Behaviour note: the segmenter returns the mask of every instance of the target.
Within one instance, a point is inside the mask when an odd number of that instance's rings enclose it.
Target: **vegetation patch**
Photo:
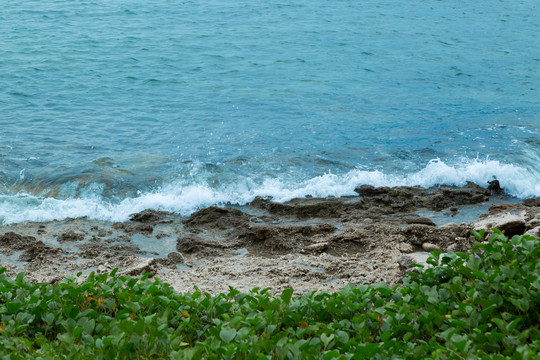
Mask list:
[[[272,295],[269,290],[256,288],[248,293],[241,293],[231,287],[228,293],[215,296],[196,290],[192,293],[179,294],[169,285],[156,278],[149,281],[148,275],[137,278],[116,275],[116,270],[109,274],[92,274],[80,284],[74,276],[59,284],[31,284],[24,279],[24,272],[10,280],[0,269],[0,357],[7,359],[202,359],[394,359],[419,358],[448,359],[540,359],[540,242],[531,236],[514,236],[510,239],[494,228],[494,233],[485,241],[484,232],[474,233],[479,240],[469,253],[447,253],[433,252],[427,267],[406,277],[402,284],[391,287],[384,284],[349,286],[336,293],[311,293],[295,297],[291,288],[278,296]]]

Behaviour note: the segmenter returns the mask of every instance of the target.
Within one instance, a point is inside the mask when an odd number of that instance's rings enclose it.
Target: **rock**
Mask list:
[[[8,232],[0,237],[0,246],[5,248],[18,251],[19,250],[24,250],[28,246],[33,243],[37,242],[36,238],[32,236],[25,236],[12,232]]]
[[[402,230],[401,230],[407,242],[408,242],[415,246],[422,246],[422,244],[427,242],[432,243],[447,243],[451,241],[454,241],[455,237],[463,235],[463,231],[460,226],[456,228],[431,226],[420,224],[413,224]]]
[[[447,248],[447,251],[450,252],[455,252],[459,250],[459,245],[456,243],[452,243],[454,244],[450,244]]]
[[[409,272],[414,269],[413,264],[424,265],[422,266],[427,266],[427,259],[430,257],[430,253],[426,252],[417,252],[401,256],[398,260],[398,263],[403,271]]]
[[[403,220],[408,224],[421,224],[431,226],[436,226],[436,225],[431,219],[424,217],[407,217]]]
[[[169,215],[169,213],[161,211],[151,210],[152,209],[147,209],[138,213],[132,214],[130,216],[130,221],[137,222],[147,223],[150,222],[154,223],[159,221],[163,219],[165,216]]]
[[[489,231],[493,227],[505,232],[504,233],[507,237],[511,237],[515,235],[520,235],[524,234],[526,227],[526,215],[525,210],[517,214],[509,213],[510,212],[496,214],[487,216],[471,225],[474,230],[485,230]]]
[[[156,274],[157,271],[155,265],[156,259],[152,258],[144,258],[136,256],[131,256],[124,265],[124,267],[120,273],[124,275],[135,276],[150,272],[152,276]]]
[[[41,241],[37,241],[27,245],[27,246],[17,260],[21,261],[25,261],[29,262],[35,259],[42,259],[46,257],[46,256],[55,255],[61,252],[61,249],[56,249],[46,245]]]
[[[255,248],[275,251],[279,252],[284,251],[289,251],[295,249],[300,249],[313,244],[319,237],[330,235],[338,229],[330,224],[325,223],[323,224],[299,225],[277,224],[253,224],[249,227],[249,231],[241,237],[242,239],[249,240],[251,247]]]
[[[152,234],[154,229],[152,225],[145,223],[129,223],[126,222],[122,223],[117,223],[113,224],[113,228],[118,230],[122,230],[128,234],[132,234],[139,233],[146,235],[150,235]]]
[[[540,207],[540,197],[536,197],[538,198],[531,198],[523,200],[523,205],[529,207]]]
[[[175,252],[170,252],[167,257],[172,263],[177,264],[183,264],[185,263],[185,259],[184,256],[179,253]]]
[[[412,245],[408,243],[400,242],[398,245],[398,250],[403,253],[410,253],[414,251],[414,249]]]
[[[246,225],[249,221],[249,216],[237,209],[221,208],[212,206],[200,210],[192,214],[184,223],[186,227],[203,227],[223,230]]]
[[[539,238],[540,236],[540,226],[527,230],[524,234],[524,235],[528,235],[533,236]]]
[[[327,242],[320,242],[322,243],[318,243],[306,246],[305,248],[304,246],[304,252],[320,252],[325,250],[328,249],[329,245],[329,243]]]
[[[57,239],[60,243],[65,242],[80,241],[84,239],[84,234],[78,233],[74,231],[71,230],[64,233],[57,237]]]
[[[180,253],[188,254],[192,254],[201,253],[201,255],[211,256],[215,255],[216,256],[222,254],[225,246],[220,243],[204,239],[197,235],[192,233],[185,233],[178,237],[177,241],[176,248]]]
[[[354,189],[354,191],[359,194],[357,195],[364,196],[369,196],[380,195],[385,194],[389,192],[390,188],[386,187],[375,187],[371,185],[363,185]]]
[[[504,191],[503,187],[502,189],[498,180],[491,180],[493,181],[488,181],[489,186],[488,187],[492,194],[496,194],[498,195],[503,193]]]
[[[427,252],[433,252],[431,251],[441,250],[439,246],[431,243],[426,242],[422,244],[422,248]]]

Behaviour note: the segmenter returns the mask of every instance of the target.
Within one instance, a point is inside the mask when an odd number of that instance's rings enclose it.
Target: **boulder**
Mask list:
[[[401,269],[405,272],[409,272],[414,270],[413,264],[416,264],[425,266],[429,265],[426,260],[430,257],[430,253],[426,252],[416,252],[401,256],[398,260],[398,264],[399,264]]]
[[[511,237],[515,235],[523,235],[526,230],[526,211],[521,211],[523,212],[515,213],[507,212],[490,215],[476,222],[472,223],[472,228],[475,230],[484,230],[488,231],[492,229],[492,228],[496,228],[504,232],[506,236]]]

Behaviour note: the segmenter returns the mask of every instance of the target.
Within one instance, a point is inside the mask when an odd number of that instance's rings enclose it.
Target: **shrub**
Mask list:
[[[495,229],[486,243],[477,242],[469,253],[447,253],[433,252],[428,262],[433,266],[411,274],[403,280],[403,284],[390,287],[385,284],[349,286],[336,293],[314,292],[293,298],[293,289],[287,289],[279,296],[272,295],[269,290],[256,288],[248,293],[241,293],[231,287],[229,293],[212,296],[197,289],[192,293],[180,294],[159,279],[149,280],[147,275],[137,278],[116,275],[116,270],[109,274],[92,274],[80,284],[72,277],[59,284],[29,284],[21,273],[14,279],[8,278],[0,269],[0,357],[8,359],[159,359],[389,359],[422,358],[445,359],[540,359],[540,267],[538,260],[540,253],[540,241],[529,236],[515,236],[509,239]],[[475,233],[479,241],[483,241],[485,233]]]

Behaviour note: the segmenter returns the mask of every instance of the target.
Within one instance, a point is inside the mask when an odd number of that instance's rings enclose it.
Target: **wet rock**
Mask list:
[[[112,259],[119,258],[127,256],[135,256],[138,254],[147,254],[147,252],[140,249],[137,245],[127,243],[114,243],[113,245],[109,245],[104,243],[96,242],[89,242],[76,246],[81,250],[80,255],[83,258],[89,259],[93,259],[101,257]]]
[[[181,264],[185,263],[185,259],[184,256],[179,253],[175,252],[170,252],[167,257],[172,263],[177,264]]]
[[[16,233],[12,232],[6,232],[0,239],[0,247],[16,251],[23,250],[31,244],[36,242],[38,240],[32,236],[28,236],[20,235]]]
[[[431,243],[426,242],[422,244],[422,248],[427,252],[433,252],[431,251],[441,250],[439,246]]]
[[[488,187],[488,188],[491,192],[493,194],[499,195],[504,193],[504,189],[502,187],[501,189],[500,182],[497,180],[488,181],[489,186]]]
[[[180,253],[187,254],[198,254],[208,256],[218,256],[223,253],[225,246],[221,244],[215,242],[204,240],[197,236],[197,235],[189,233],[179,237],[178,236],[176,248]]]
[[[78,233],[74,231],[70,230],[58,236],[57,239],[60,243],[67,242],[80,241],[84,239],[84,234]]]
[[[266,210],[270,213],[276,215],[293,215],[299,218],[335,218],[341,216],[345,210],[351,208],[351,204],[345,204],[342,199],[335,199],[327,198],[323,199],[319,198],[314,198],[294,199],[284,204],[273,202],[267,199],[257,198],[249,205],[257,208]]]
[[[436,226],[436,225],[431,219],[424,217],[407,217],[403,220],[408,224],[421,224],[431,226]]]
[[[129,220],[135,222],[149,223],[154,223],[158,222],[162,220],[167,216],[171,214],[170,213],[148,209],[147,209],[138,213],[132,214],[131,214]]]
[[[37,241],[27,245],[23,252],[18,259],[20,261],[25,261],[29,262],[38,259],[43,259],[49,256],[57,255],[62,252],[60,249],[56,249],[46,245],[41,241]]]
[[[245,214],[241,211],[236,209],[222,208],[212,206],[198,211],[192,214],[184,223],[186,227],[198,227],[213,228],[223,230],[229,229],[232,227],[236,227],[243,226],[249,222],[249,216]]]
[[[523,200],[523,205],[529,207],[540,207],[540,197],[536,197],[538,198],[531,198]]]
[[[114,229],[121,230],[129,234],[133,234],[140,233],[147,236],[152,234],[154,229],[152,225],[144,223],[127,223],[123,222],[125,223],[116,223],[112,226]]]

